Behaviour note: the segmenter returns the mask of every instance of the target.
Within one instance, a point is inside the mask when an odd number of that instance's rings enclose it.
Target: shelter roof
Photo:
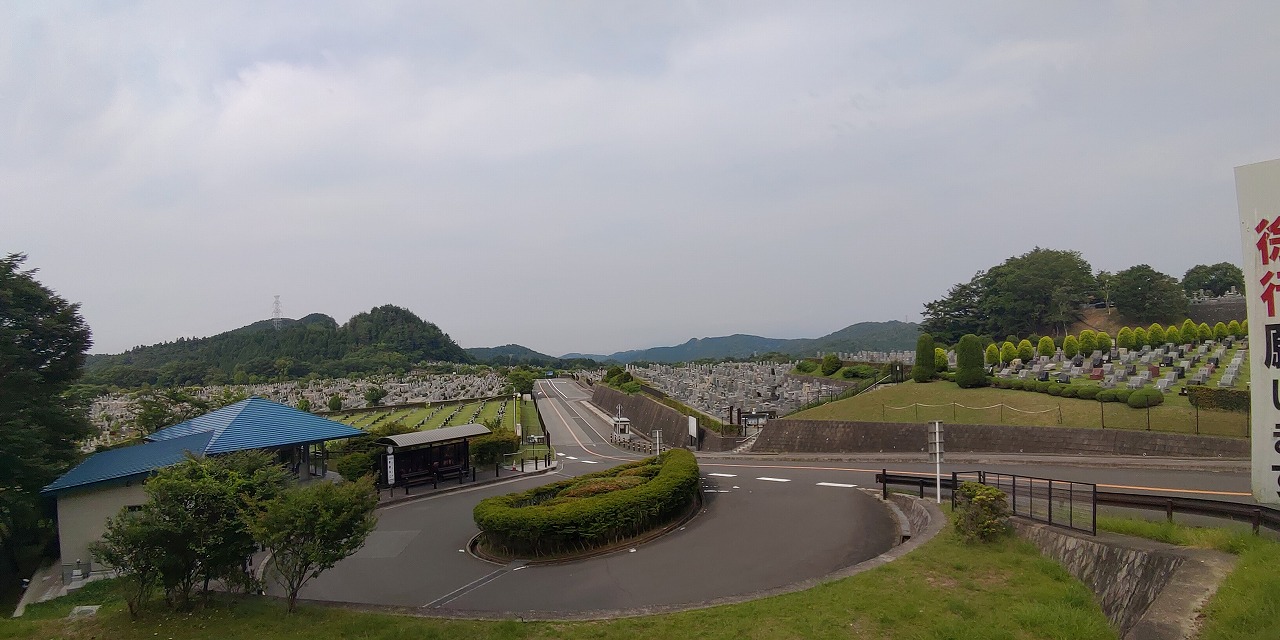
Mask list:
[[[41,490],[41,494],[54,493],[77,487],[144,474],[182,461],[186,453],[201,454],[213,435],[207,432],[192,434],[163,441],[120,448],[101,452],[91,456]]]
[[[483,435],[491,433],[489,428],[479,424],[467,424],[457,426],[382,437],[377,440],[377,444],[391,445],[399,448],[417,446]]]

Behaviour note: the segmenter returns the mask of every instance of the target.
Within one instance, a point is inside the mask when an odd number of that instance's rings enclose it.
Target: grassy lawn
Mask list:
[[[1147,429],[1147,410],[1130,408],[1122,403],[1101,403],[1091,400],[1058,397],[1036,392],[992,388],[962,389],[952,382],[935,381],[924,384],[909,382],[891,386],[803,411],[788,417],[798,419],[903,422],[925,422],[935,420],[963,424],[1001,424],[1101,428],[1105,413],[1106,428]],[[1190,433],[1197,431],[1197,413],[1184,397],[1167,393],[1164,404],[1150,409],[1151,430]],[[1200,410],[1198,430],[1204,434],[1242,437],[1247,434],[1248,416],[1242,413]]]
[[[1280,637],[1280,574],[1275,570],[1280,564],[1280,542],[1253,535],[1247,531],[1192,527],[1165,522],[1153,522],[1121,518],[1099,517],[1098,528],[1125,534],[1153,539],[1172,544],[1215,549],[1238,556],[1236,567],[1203,610],[1204,624],[1198,640],[1268,640]]]
[[[932,541],[895,562],[858,575],[801,592],[745,603],[682,613],[601,622],[543,623],[451,621],[365,613],[303,605],[296,616],[285,616],[282,603],[258,598],[220,600],[208,609],[192,613],[167,613],[157,602],[135,624],[106,584],[96,583],[73,596],[30,608],[24,618],[0,625],[0,638],[164,638],[178,640],[201,638],[305,639],[326,638],[618,639],[643,637],[653,639],[677,638],[770,639],[811,638],[1005,640],[1095,640],[1115,637],[1088,590],[1052,561],[1041,556],[1031,544],[1012,538],[989,545],[964,544],[951,535],[949,527]],[[98,617],[72,622],[62,620],[74,604],[105,604]]]

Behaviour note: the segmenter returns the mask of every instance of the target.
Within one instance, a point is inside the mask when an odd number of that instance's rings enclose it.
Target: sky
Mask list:
[[[1038,246],[1079,251],[1097,270],[1117,271],[1142,262],[1178,278],[1192,265],[1241,261],[1233,167],[1280,157],[1280,3],[1266,2],[556,2],[227,2],[10,2],[0,4],[0,253],[25,252],[40,281],[81,307],[99,353],[220,332],[271,317],[276,294],[286,318],[321,312],[340,321],[384,303],[408,308],[469,348],[517,343],[545,353],[605,353],[735,333],[814,338],[859,321],[919,320],[923,305],[980,271]]]

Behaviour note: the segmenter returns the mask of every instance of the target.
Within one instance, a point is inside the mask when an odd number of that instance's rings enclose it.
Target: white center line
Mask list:
[[[736,474],[716,473],[708,473],[707,476],[722,477],[729,478],[736,477]]]
[[[567,459],[572,460],[576,460],[579,458],[572,456],[567,456]]]
[[[785,479],[769,477],[758,477],[757,480],[776,482],[790,482],[790,479]]]
[[[581,460],[581,462],[589,464],[597,464],[598,462],[599,461],[589,460]]]
[[[817,482],[817,486],[837,487],[844,488],[854,488],[858,485],[852,484],[839,483],[823,482]]]

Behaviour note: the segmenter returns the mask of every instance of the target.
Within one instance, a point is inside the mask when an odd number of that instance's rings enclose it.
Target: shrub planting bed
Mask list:
[[[487,552],[506,556],[527,557],[561,556],[587,552],[642,534],[674,520],[686,512],[695,499],[700,481],[697,463],[692,453],[682,449],[675,449],[657,456],[604,471],[546,485],[523,492],[485,499],[474,508],[473,517],[481,532],[479,543]]]

